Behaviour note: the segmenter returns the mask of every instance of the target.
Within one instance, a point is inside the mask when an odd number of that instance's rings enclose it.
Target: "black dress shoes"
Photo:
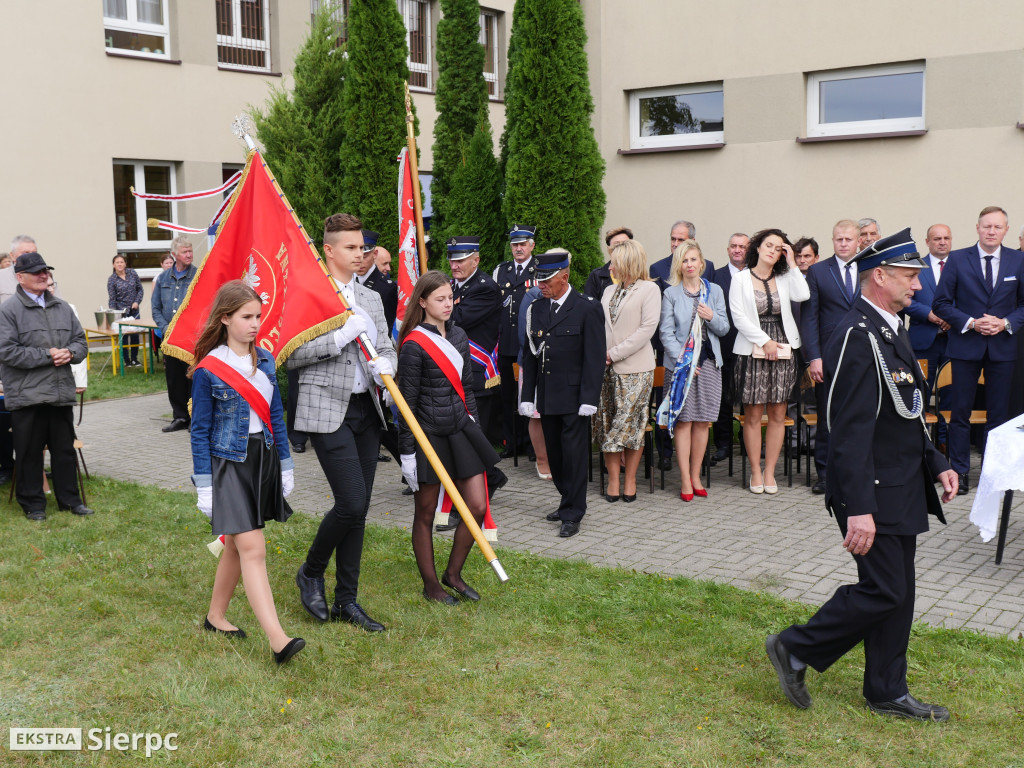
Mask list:
[[[441,576],[441,583],[446,587],[451,589],[465,599],[472,601],[478,601],[481,599],[479,593],[467,584],[462,590],[452,584],[445,573],[442,577]]]
[[[515,451],[510,448],[504,448],[499,455],[500,458],[503,459],[513,458],[515,455]]]
[[[377,459],[378,462],[389,462],[391,461],[391,457],[381,453],[379,453]]]
[[[806,666],[798,671],[791,666],[790,654],[776,634],[768,635],[765,643],[766,651],[776,671],[781,688],[788,700],[798,708],[805,709],[811,707],[812,701],[804,682]]]
[[[306,564],[302,563],[296,575],[296,583],[300,591],[300,599],[303,606],[311,616],[321,622],[327,622],[329,615],[325,595],[325,586],[323,577],[308,577],[305,573]]]
[[[435,532],[448,532],[456,529],[461,522],[461,517],[456,513],[449,513],[449,523],[445,524],[439,524],[435,526]]]
[[[493,485],[488,484],[488,492],[489,498],[493,498],[494,493],[505,486],[508,482],[508,478],[504,473],[499,470],[495,470],[500,476]]]
[[[549,521],[556,522],[560,522],[561,518],[559,513],[556,509],[556,511],[550,513],[546,515],[545,519]]]
[[[303,443],[291,443],[291,451],[294,453],[304,453],[306,450],[306,445]]]
[[[672,468],[672,457],[662,456],[659,460],[658,466],[659,470],[664,471],[670,471]]]
[[[93,510],[89,508],[83,504],[79,504],[74,506],[70,509],[71,513],[78,516],[86,516],[94,514]]]
[[[903,699],[884,702],[867,702],[867,706],[874,712],[909,719],[925,721],[944,722],[949,719],[949,712],[947,708],[937,705],[922,703],[908,693]]]
[[[273,653],[275,661],[278,665],[284,664],[305,647],[305,642],[303,638],[293,638],[281,651]]]
[[[371,618],[358,603],[353,602],[343,606],[333,605],[331,609],[331,618],[335,621],[344,621],[355,625],[363,629],[368,632],[378,632],[385,631],[385,626]]]
[[[27,519],[33,521],[42,521],[46,520],[46,516],[45,511],[32,511],[25,513]]]
[[[726,461],[729,457],[729,450],[726,448],[721,448],[716,451],[712,457],[712,462]]]
[[[209,621],[208,617],[205,617],[203,627],[205,630],[226,635],[232,637],[243,639],[247,637],[247,634],[242,629],[228,630],[223,630],[216,627]]]
[[[957,495],[967,495],[969,491],[969,477],[968,473],[962,473],[957,475],[959,483]]]
[[[180,418],[176,418],[168,425],[162,428],[161,432],[168,433],[188,429],[191,423],[188,420]]]
[[[431,598],[425,587],[422,593],[423,597],[430,602],[434,602],[449,606],[454,606],[458,605],[458,600],[446,592],[443,598]]]
[[[527,449],[527,457],[530,462],[536,462],[536,454],[532,446]]]
[[[559,537],[564,538],[568,538],[577,534],[580,530],[580,526],[578,522],[566,521],[561,524],[559,533]]]
[[[824,477],[819,476],[817,480],[812,487],[812,493],[818,495],[823,495],[826,491],[826,482]]]

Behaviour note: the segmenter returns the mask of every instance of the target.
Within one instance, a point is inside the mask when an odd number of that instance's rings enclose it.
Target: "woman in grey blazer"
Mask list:
[[[697,241],[687,240],[678,246],[673,256],[668,288],[662,299],[660,334],[665,351],[666,378],[665,399],[658,410],[658,425],[668,429],[673,439],[681,477],[680,499],[685,502],[708,495],[700,480],[700,470],[706,449],[710,424],[717,420],[721,402],[723,357],[720,340],[730,329],[722,287],[702,278],[706,263]],[[668,381],[671,372],[671,386]]]

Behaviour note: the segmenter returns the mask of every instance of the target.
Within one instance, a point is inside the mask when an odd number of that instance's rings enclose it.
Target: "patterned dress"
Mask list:
[[[795,359],[770,361],[763,358],[755,358],[750,355],[741,355],[736,357],[735,374],[736,391],[741,394],[740,401],[745,404],[787,403],[796,382],[797,368]],[[768,292],[754,288],[754,293],[761,329],[773,340],[780,343],[789,343],[783,328],[779,295],[777,291]]]
[[[693,379],[676,423],[699,422],[717,422],[722,394],[722,375],[712,354],[707,322],[702,324],[702,360]],[[684,292],[693,300],[693,311],[688,328],[692,328],[693,321],[696,313],[700,292],[692,293],[684,288]]]

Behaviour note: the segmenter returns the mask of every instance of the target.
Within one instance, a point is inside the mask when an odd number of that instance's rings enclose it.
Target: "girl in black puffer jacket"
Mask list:
[[[448,321],[453,309],[452,290],[447,277],[439,271],[429,271],[419,279],[409,302],[399,336],[400,355],[396,379],[402,394],[478,524],[483,521],[488,502],[485,473],[500,460],[476,422],[477,410],[472,388],[472,374],[468,340],[464,331]],[[452,605],[458,602],[442,585],[449,587],[465,599],[479,600],[479,594],[462,580],[461,569],[473,544],[473,537],[465,525],[457,527],[447,567],[439,582],[435,569],[433,547],[433,524],[441,486],[438,478],[403,420],[399,418],[399,442],[403,475],[415,493],[415,514],[412,532],[413,549],[424,584],[423,594],[426,599]]]

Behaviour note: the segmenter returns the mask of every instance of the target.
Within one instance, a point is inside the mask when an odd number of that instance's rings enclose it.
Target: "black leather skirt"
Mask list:
[[[283,497],[280,462],[275,445],[267,449],[261,432],[249,436],[245,461],[238,462],[216,457],[212,457],[212,531],[214,535],[235,534],[263,528],[267,520],[286,521],[292,515],[292,510]]]
[[[464,428],[450,435],[438,435],[426,433],[430,443],[446,470],[453,479],[463,479],[484,473],[496,464],[500,459],[476,422],[470,421]],[[418,444],[416,448],[417,466],[417,479],[420,484],[439,484],[440,480]]]

